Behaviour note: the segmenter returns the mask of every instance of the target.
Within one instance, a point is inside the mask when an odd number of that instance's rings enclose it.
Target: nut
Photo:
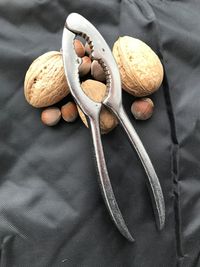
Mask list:
[[[82,59],[82,62],[80,66],[79,67],[79,73],[81,77],[85,76],[86,75],[90,72],[91,66],[91,60],[88,56],[84,56]]]
[[[77,56],[82,57],[85,55],[85,48],[81,41],[77,39],[75,39],[74,42],[74,46]]]
[[[78,116],[78,111],[75,103],[73,102],[68,102],[68,103],[62,106],[61,109],[62,118],[67,122],[71,122],[75,121]]]
[[[49,126],[53,126],[57,124],[60,120],[61,116],[61,112],[59,108],[55,107],[49,107],[51,108],[47,108],[42,111],[41,115],[41,119],[44,124]]]
[[[103,82],[105,82],[106,79],[105,74],[102,67],[101,66],[98,62],[97,60],[94,60],[91,65],[91,74],[94,78],[96,80]]]
[[[106,93],[106,85],[98,81],[90,80],[90,79],[83,82],[82,82],[81,86],[86,95],[93,100],[97,102],[101,102],[103,99]],[[118,122],[114,114],[109,111],[104,107],[103,106],[100,115],[100,125],[101,133],[104,134],[108,133],[109,132],[114,128],[115,128],[118,123]],[[81,118],[85,125],[88,127],[87,121],[85,116],[78,106],[78,111]]]
[[[154,105],[151,99],[149,98],[142,98],[133,102],[132,106],[131,107],[131,111],[135,118],[135,119],[140,120],[145,120],[149,119],[152,115],[153,113]]]
[[[69,92],[69,88],[65,77],[61,53],[56,51],[52,51],[44,54],[39,57],[35,60],[33,62],[30,66],[26,74],[24,84],[24,91],[25,97],[29,104],[33,106],[38,108],[40,107],[44,107],[52,105],[64,98]]]
[[[163,78],[163,67],[158,57],[149,46],[140,40],[128,36],[124,36],[119,38],[115,43],[113,47],[113,54],[115,58],[118,65],[121,77],[123,89],[129,93],[135,96],[145,96],[151,94],[157,90],[160,86],[162,82]]]

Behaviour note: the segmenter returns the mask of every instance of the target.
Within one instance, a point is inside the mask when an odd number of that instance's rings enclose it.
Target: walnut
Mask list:
[[[63,64],[62,59],[62,53],[55,51],[51,51],[42,55],[35,60],[33,62],[30,66],[26,74],[24,84],[24,92],[26,100],[33,106],[38,108],[42,107],[46,107],[54,104],[58,102],[69,94],[69,89],[64,72]]]
[[[106,85],[101,82],[89,79],[83,82],[82,82],[81,86],[84,92],[88,97],[97,102],[101,102],[103,99],[106,93]],[[117,119],[114,114],[104,107],[103,106],[100,115],[100,125],[101,133],[104,134],[108,133],[109,132],[114,128],[115,128],[118,123]],[[78,106],[78,111],[81,118],[85,125],[88,127],[87,121],[85,116]]]
[[[124,90],[133,95],[139,97],[149,95],[156,91],[160,86],[162,82],[163,78],[163,67],[158,57],[149,46],[140,40],[128,36],[124,36],[119,38],[115,43],[113,47],[113,54],[118,65],[121,77],[122,82],[122,86]]]

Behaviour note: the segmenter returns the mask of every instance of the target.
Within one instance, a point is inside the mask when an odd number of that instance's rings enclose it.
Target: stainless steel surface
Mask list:
[[[79,106],[89,119],[92,133],[95,152],[101,187],[104,199],[112,218],[120,232],[129,240],[133,241],[133,239],[129,232],[116,202],[110,182],[106,166],[101,140],[101,137],[99,129],[99,116],[102,104],[111,109],[117,116],[120,122],[127,134],[141,161],[147,174],[150,194],[151,195],[158,228],[162,229],[165,223],[165,207],[163,193],[159,181],[149,157],[140,139],[128,118],[122,106],[121,87],[121,83],[119,71],[110,49],[101,35],[92,24],[79,14],[73,13],[67,17],[65,28],[63,32],[62,47],[65,72],[72,95]],[[77,34],[83,36],[92,48],[92,54],[93,58],[97,59],[102,66],[106,74],[107,86],[107,94],[104,100],[100,103],[95,102],[85,95],[81,88],[78,73],[78,67],[81,61],[77,56],[74,50],[73,41]]]
[[[111,51],[109,47],[101,35],[93,25],[83,17],[80,14],[72,13],[67,17],[66,24],[69,29],[74,32],[78,34],[78,33],[85,37],[88,42],[94,49],[92,49],[92,55],[102,66],[106,74],[108,90],[108,94],[105,100],[106,100],[105,104],[111,102],[113,106],[114,104],[119,105],[121,100],[121,81],[118,68]]]
[[[94,149],[95,153],[95,157],[97,165],[99,176],[99,180],[103,197],[107,207],[114,222],[117,227],[123,236],[127,238],[128,240],[133,242],[134,240],[127,227],[121,213],[114,195],[113,191],[109,177],[105,160],[102,144],[101,139],[101,135],[99,125],[99,114],[97,114],[96,118],[94,117],[90,119],[90,124],[93,140]]]
[[[76,102],[85,114],[88,116],[92,135],[96,161],[99,175],[99,181],[103,197],[112,219],[122,235],[130,241],[134,241],[134,239],[131,235],[125,223],[115,198],[109,177],[105,161],[101,140],[101,136],[99,128],[99,116],[102,104],[93,101],[85,95],[81,88],[78,73],[78,68],[81,61],[77,56],[74,50],[73,42],[76,35],[70,31],[66,28],[64,28],[62,42],[62,46],[63,60],[65,72],[69,87],[72,94]]]
[[[98,112],[101,108],[101,103],[98,103],[91,100],[83,91],[80,86],[79,76],[78,72],[78,68],[81,62],[81,59],[77,57],[76,53],[75,52],[73,42],[76,35],[70,31],[66,28],[64,28],[62,40],[62,48],[63,60],[64,68],[69,87],[70,87],[70,91],[76,102],[80,107],[83,112],[89,117],[92,117],[96,109]]]
[[[122,106],[117,110],[113,110],[118,118],[120,122],[127,134],[140,159],[143,166],[147,175],[149,183],[148,182],[148,187],[152,201],[157,225],[160,230],[164,227],[165,221],[165,206],[164,199],[161,187],[156,173],[149,157],[138,135],[132,125],[127,115]]]

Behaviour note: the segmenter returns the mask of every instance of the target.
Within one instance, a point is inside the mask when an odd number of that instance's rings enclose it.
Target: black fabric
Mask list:
[[[171,267],[175,266],[192,267],[200,267],[200,212],[200,170],[199,166],[200,152],[200,95],[199,84],[200,62],[200,6],[199,1],[165,1],[115,0],[103,1],[35,0],[31,1],[19,0],[0,0],[0,7],[0,146],[0,230],[1,250],[0,267],[43,267],[47,266],[92,267],[96,266],[107,267]],[[165,78],[161,89],[152,96],[155,106],[154,116],[146,122],[135,121],[130,113],[130,106],[134,98],[123,92],[123,102],[131,120],[142,140],[151,158],[160,179],[166,203],[166,225],[163,231],[157,232],[150,198],[146,186],[146,176],[139,160],[131,148],[123,131],[118,127],[108,135],[102,137],[110,175],[117,200],[130,230],[134,235],[136,242],[131,244],[121,236],[112,222],[106,209],[100,193],[92,150],[90,133],[79,120],[72,124],[61,123],[57,126],[52,128],[44,126],[40,120],[40,110],[33,108],[26,103],[23,93],[23,82],[25,73],[32,60],[47,51],[60,49],[62,32],[66,16],[71,12],[77,12],[83,15],[97,27],[111,47],[118,36],[129,35],[145,41],[159,56],[165,68]]]

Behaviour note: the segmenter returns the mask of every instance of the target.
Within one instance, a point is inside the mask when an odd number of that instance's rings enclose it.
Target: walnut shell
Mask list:
[[[103,99],[106,93],[106,85],[98,81],[88,79],[87,81],[82,82],[81,86],[86,95],[93,100],[97,102],[101,102]],[[114,128],[115,128],[118,123],[117,119],[114,114],[109,111],[104,107],[103,106],[100,115],[100,125],[101,133],[104,134],[108,133],[109,132]],[[78,106],[78,110],[80,117],[86,126],[88,127],[88,124],[85,116]]]
[[[149,95],[156,91],[160,86],[162,82],[163,78],[163,67],[158,57],[150,47],[146,44],[140,40],[129,36],[120,37],[114,44],[113,49],[113,54],[118,65],[121,77],[123,89],[132,95],[140,97]]]
[[[69,93],[69,89],[64,72],[62,57],[61,53],[56,51],[51,51],[42,55],[35,60],[33,62],[30,66],[26,74],[24,84],[24,92],[26,100],[33,106],[38,108],[43,107],[49,106],[58,102],[65,97]]]

